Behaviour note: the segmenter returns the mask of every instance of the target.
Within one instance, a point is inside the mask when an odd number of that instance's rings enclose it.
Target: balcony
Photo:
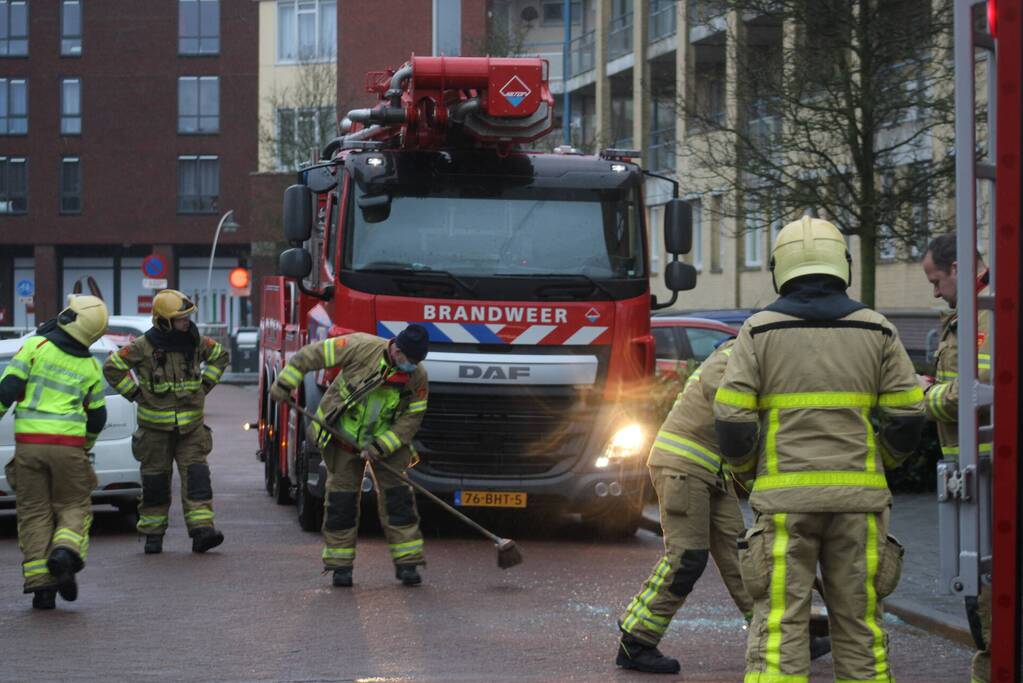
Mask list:
[[[671,127],[650,131],[650,141],[646,166],[653,171],[674,173],[676,166],[676,148],[675,127]]]
[[[594,69],[595,63],[595,41],[596,35],[595,31],[590,31],[572,39],[570,46],[570,62],[567,77],[573,77],[585,73]]]
[[[653,0],[650,5],[649,30],[649,42],[653,43],[664,38],[674,35],[677,29],[677,0]]]
[[[608,61],[613,60],[631,53],[633,49],[633,12],[628,12],[611,18],[608,36]]]

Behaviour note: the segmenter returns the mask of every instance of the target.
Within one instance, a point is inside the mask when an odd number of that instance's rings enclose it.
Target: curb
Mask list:
[[[976,648],[964,616],[958,619],[946,613],[924,606],[912,601],[896,599],[885,599],[884,604],[885,611],[894,615],[911,625],[971,649]]]
[[[259,375],[255,372],[226,372],[221,379],[219,383],[233,385],[243,385],[258,384],[259,380]]]

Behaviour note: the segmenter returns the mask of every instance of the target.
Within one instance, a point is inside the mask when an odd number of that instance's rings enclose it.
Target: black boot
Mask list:
[[[74,574],[85,565],[75,553],[64,547],[58,547],[51,551],[47,563],[47,569],[54,577],[58,583],[57,590],[63,599],[70,602],[76,600],[78,595],[78,589]]]
[[[34,609],[45,610],[55,609],[56,589],[52,588],[45,588],[34,591],[32,605]]]
[[[810,642],[810,657],[811,661],[821,657],[827,654],[831,651],[831,640],[829,636],[821,636],[817,637],[811,637]]]
[[[334,587],[351,587],[353,584],[353,568],[349,566],[350,567],[342,567],[334,568],[332,582]]]
[[[396,578],[402,582],[405,586],[414,586],[422,583],[422,578],[418,573],[416,565],[412,564],[398,564],[396,567]]]
[[[619,645],[616,663],[619,667],[650,673],[678,674],[680,670],[680,663],[676,659],[665,656],[655,647],[646,645],[627,635],[623,635]]]
[[[144,554],[158,554],[162,553],[163,535],[146,535],[144,550]]]
[[[224,541],[224,534],[212,527],[199,527],[190,531],[189,534],[193,540],[192,551],[196,553],[204,553],[209,550],[218,546]]]

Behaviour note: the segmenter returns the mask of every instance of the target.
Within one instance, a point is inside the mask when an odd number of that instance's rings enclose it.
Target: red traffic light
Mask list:
[[[242,267],[238,267],[231,270],[228,277],[230,285],[234,288],[239,289],[243,289],[249,286],[251,281],[251,275],[248,269]]]
[[[993,38],[997,38],[997,4],[996,0],[987,0],[987,14],[988,28],[990,33]]]

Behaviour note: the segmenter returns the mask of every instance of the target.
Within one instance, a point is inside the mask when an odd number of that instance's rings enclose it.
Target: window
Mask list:
[[[654,338],[655,348],[655,357],[658,359],[673,360],[681,360],[681,352],[679,348],[678,340],[673,327],[663,326],[658,327],[651,327],[651,332]]]
[[[0,135],[21,135],[28,133],[27,96],[27,79],[0,79]]]
[[[299,62],[334,59],[336,48],[336,0],[278,0],[278,33],[277,58],[278,62]]]
[[[725,255],[726,241],[723,234],[724,228],[722,219],[723,199],[721,195],[713,195],[711,199],[711,209],[710,214],[711,222],[711,273],[719,273],[723,272],[723,265],[725,261]]]
[[[702,271],[702,202],[698,199],[691,200],[692,214],[692,263],[698,271]]]
[[[542,24],[545,26],[559,26],[563,25],[563,2],[559,1],[552,2],[548,1],[542,5]],[[572,25],[578,25],[581,23],[582,11],[582,2],[577,0],[572,0],[571,5],[571,21]]]
[[[215,213],[217,209],[217,202],[219,191],[219,159],[215,156],[178,156],[178,213]]]
[[[0,56],[28,56],[28,12],[26,0],[0,0]]]
[[[81,83],[80,78],[66,78],[61,80],[61,118],[60,129],[62,135],[80,135],[82,130]]]
[[[80,56],[82,52],[82,25],[81,4],[80,0],[63,0],[61,6],[61,56]]]
[[[178,92],[178,133],[216,133],[219,129],[219,78],[215,76],[207,77],[180,77]]]
[[[179,53],[189,55],[218,54],[220,50],[219,25],[219,0],[179,0]]]
[[[76,157],[63,157],[61,161],[60,176],[60,214],[76,214],[81,212],[81,178],[80,159]]]
[[[763,253],[765,217],[758,201],[754,198],[748,198],[746,202],[745,228],[743,233],[744,243],[744,265],[748,268],[758,268],[763,266]]]
[[[23,157],[0,157],[0,214],[27,214],[27,160]]]
[[[296,169],[301,162],[309,158],[311,149],[320,149],[336,135],[336,113],[333,107],[299,109],[283,108],[277,110],[278,163],[282,169]]]
[[[714,351],[718,344],[731,336],[728,333],[718,330],[699,328],[685,328],[685,334],[687,335],[692,357],[696,360],[702,362]]]

